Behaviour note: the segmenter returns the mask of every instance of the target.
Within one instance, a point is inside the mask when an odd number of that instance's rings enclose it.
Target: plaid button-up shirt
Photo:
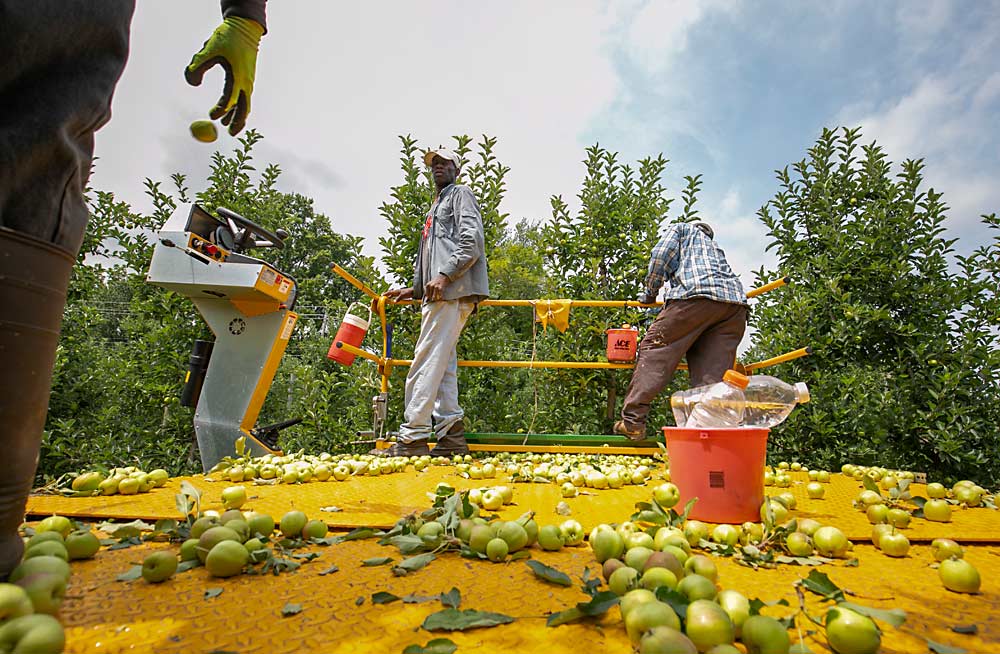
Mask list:
[[[671,225],[652,251],[648,274],[645,282],[646,302],[653,302],[664,282],[669,282],[669,288],[665,291],[664,300],[696,298],[706,298],[723,302],[747,305],[747,298],[739,278],[732,271],[721,248],[706,234],[691,223],[676,223]]]

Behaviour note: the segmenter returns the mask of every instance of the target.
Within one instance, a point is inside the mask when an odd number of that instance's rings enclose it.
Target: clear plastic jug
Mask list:
[[[762,375],[752,375],[744,391],[746,403],[743,419],[743,426],[749,427],[770,428],[785,420],[797,404],[803,404],[810,401],[810,395],[807,385],[803,382],[790,384],[772,376]]]
[[[726,370],[722,381],[707,387],[691,411],[684,426],[688,428],[735,428],[742,426],[746,402],[744,391],[748,384],[748,377],[734,370]]]

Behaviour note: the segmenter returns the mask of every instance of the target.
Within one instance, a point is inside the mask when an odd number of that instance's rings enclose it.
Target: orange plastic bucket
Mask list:
[[[671,480],[680,490],[682,507],[691,498],[699,498],[688,517],[707,522],[736,524],[748,521],[760,522],[759,510],[764,498],[764,469],[769,428],[746,428],[732,429],[663,427],[668,452]]]
[[[609,329],[606,331],[607,335],[607,346],[606,353],[607,359],[611,362],[631,362],[635,360],[637,349],[637,340],[638,330],[635,328],[623,328],[619,329]]]

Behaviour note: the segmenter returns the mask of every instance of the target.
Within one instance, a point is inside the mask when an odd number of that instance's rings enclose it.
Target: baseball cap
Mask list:
[[[699,229],[709,237],[709,238],[714,239],[714,231],[711,226],[704,222],[696,222],[692,225]]]
[[[428,150],[424,155],[424,162],[427,167],[431,166],[434,157],[438,156],[444,159],[452,161],[457,169],[461,169],[461,160],[458,154],[452,151],[439,146],[437,149]]]

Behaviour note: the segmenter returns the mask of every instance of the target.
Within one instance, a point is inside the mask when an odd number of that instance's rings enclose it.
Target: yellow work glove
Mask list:
[[[221,98],[208,114],[214,120],[221,117],[221,124],[229,126],[230,135],[236,135],[243,129],[250,111],[250,100],[253,90],[258,46],[265,29],[254,20],[238,17],[227,17],[208,39],[201,50],[195,54],[184,72],[186,81],[193,86],[199,86],[206,71],[217,65],[221,65],[225,71],[225,84]]]

